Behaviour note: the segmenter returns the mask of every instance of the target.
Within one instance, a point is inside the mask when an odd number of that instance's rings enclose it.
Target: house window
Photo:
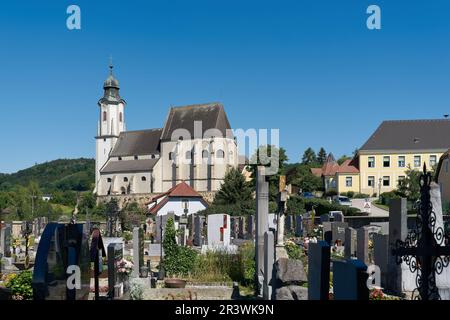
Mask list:
[[[390,167],[390,156],[384,156],[383,159],[383,167]]]
[[[405,167],[405,156],[399,156],[398,159],[398,167],[402,167],[401,168]]]
[[[128,178],[126,177],[124,177],[123,180],[124,182],[128,182]]]
[[[113,180],[111,178],[107,178],[107,182],[111,182]]]
[[[346,187],[352,187],[352,177],[346,177]]]
[[[374,168],[375,166],[375,157],[368,157],[368,167],[370,168]]]
[[[223,150],[219,149],[217,152],[217,158],[224,158],[225,154]]]
[[[405,176],[399,176],[398,179],[398,186],[401,186],[404,180],[405,180]]]
[[[146,181],[147,180],[145,176],[142,176],[141,179],[141,181]]]
[[[414,156],[414,167],[420,167],[421,163],[421,156]]]
[[[385,187],[389,187],[390,185],[390,177],[388,176],[383,176],[383,181],[382,179],[383,183],[384,188]]]
[[[375,177],[373,176],[369,176],[368,179],[368,187],[375,187]]]
[[[437,161],[437,156],[435,155],[431,155],[430,158],[429,164],[430,162],[430,167],[432,168],[436,165]]]
[[[107,115],[106,111],[103,111],[103,121],[107,121]]]
[[[136,154],[134,157],[135,160],[138,160],[138,156]]]

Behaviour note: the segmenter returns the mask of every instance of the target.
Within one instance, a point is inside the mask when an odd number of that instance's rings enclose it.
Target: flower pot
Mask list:
[[[178,279],[166,279],[165,281],[164,279],[165,287],[168,288],[185,288],[186,284],[186,280]]]

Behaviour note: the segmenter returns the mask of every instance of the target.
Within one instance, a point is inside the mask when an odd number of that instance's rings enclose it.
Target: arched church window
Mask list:
[[[173,160],[173,152],[169,152],[168,156],[169,160]]]
[[[207,150],[203,150],[202,153],[202,158],[208,158],[209,155]]]
[[[145,176],[142,176],[141,179],[141,181],[146,181],[147,180]]]
[[[103,121],[107,121],[107,115],[106,111],[103,111]]]
[[[125,187],[122,187],[121,190],[121,194],[124,195],[126,194],[126,190]]]
[[[121,111],[119,114],[119,121],[122,122],[123,120],[123,115]]]
[[[111,182],[112,181],[111,178],[107,178],[107,182]]]
[[[126,177],[124,177],[123,180],[124,182],[128,182],[128,178]]]
[[[216,153],[217,154],[217,158],[224,158],[225,154],[223,150],[219,149]]]

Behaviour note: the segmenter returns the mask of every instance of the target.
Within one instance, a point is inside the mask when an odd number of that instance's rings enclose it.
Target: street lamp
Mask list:
[[[380,176],[378,183],[379,190],[378,195],[378,200],[382,199],[381,198],[381,189],[382,179]]]

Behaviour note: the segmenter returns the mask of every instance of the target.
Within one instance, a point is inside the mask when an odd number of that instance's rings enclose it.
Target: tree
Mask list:
[[[268,159],[272,157],[272,160],[276,162],[278,159],[278,164],[277,173],[266,176],[266,180],[269,182],[269,201],[276,201],[279,191],[279,178],[285,167],[288,160],[285,149],[276,147],[272,145],[267,145],[265,146],[260,146],[250,160],[250,168],[252,180],[252,185],[253,189],[256,189],[256,173],[258,165],[263,165],[267,167],[271,165]]]
[[[250,186],[245,180],[245,178],[240,171],[236,168],[232,168],[225,174],[224,181],[216,195],[214,201],[215,204],[232,204],[241,203],[252,199],[252,191]]]
[[[290,170],[290,171],[287,175],[287,182],[291,184],[300,188],[304,192],[311,192],[321,190],[323,186],[322,179],[312,174],[310,166],[301,164]]]
[[[321,147],[317,155],[317,160],[320,165],[322,165],[326,162],[327,156],[327,154],[324,148],[322,147]]]
[[[302,157],[302,164],[309,165],[313,165],[311,164],[317,163],[317,158],[315,153],[313,149],[309,147],[309,148],[306,149]]]
[[[398,191],[401,195],[407,197],[408,200],[415,201],[420,198],[420,177],[423,171],[412,169],[409,164],[405,173],[405,179],[399,182]],[[433,176],[434,171],[431,171]]]
[[[126,205],[120,212],[119,216],[122,229],[123,231],[127,230],[131,232],[133,227],[138,227],[145,218],[145,210],[136,202],[131,202]]]
[[[341,165],[347,160],[349,160],[352,158],[346,155],[344,155],[340,157],[337,161],[338,164]]]

